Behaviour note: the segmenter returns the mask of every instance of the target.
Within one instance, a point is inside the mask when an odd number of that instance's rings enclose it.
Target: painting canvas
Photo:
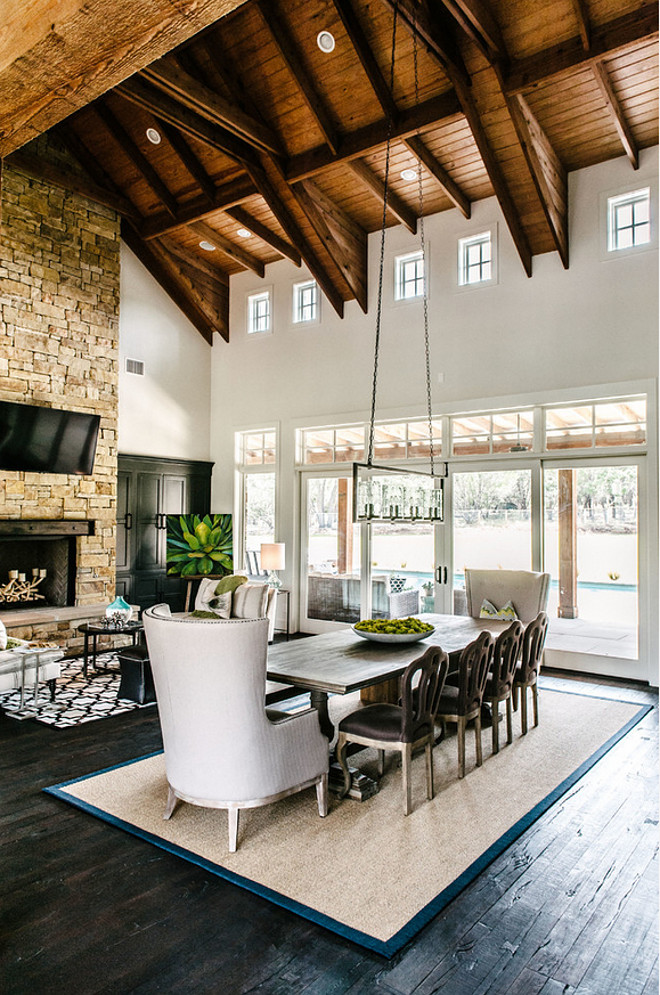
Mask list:
[[[168,575],[178,575],[182,577],[189,577],[199,575],[224,575],[233,573],[233,535],[231,514],[206,514],[167,515],[166,558]]]

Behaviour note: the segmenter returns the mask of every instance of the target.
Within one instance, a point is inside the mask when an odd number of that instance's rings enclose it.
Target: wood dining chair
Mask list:
[[[441,722],[445,733],[447,723],[457,724],[459,778],[465,777],[465,748],[466,726],[469,721],[474,720],[477,766],[482,766],[481,719],[481,710],[486,682],[488,678],[495,641],[489,632],[483,632],[462,651],[459,660],[456,684],[446,684],[440,698],[436,719]]]
[[[434,797],[433,776],[433,750],[435,725],[434,719],[449,667],[448,655],[437,646],[431,646],[423,655],[410,663],[400,678],[400,704],[382,703],[370,704],[351,713],[339,723],[336,756],[344,775],[343,798],[351,786],[351,776],[346,759],[346,750],[349,742],[378,749],[378,774],[383,775],[385,751],[397,751],[401,754],[404,797],[404,815],[411,813],[411,792],[410,769],[413,751],[424,746],[426,758],[427,796],[430,801]]]
[[[511,745],[513,738],[512,699],[514,675],[521,656],[524,628],[521,622],[515,621],[499,635],[495,643],[491,667],[486,683],[483,699],[490,704],[492,717],[492,754],[499,753],[499,703],[506,701],[507,744]]]
[[[544,647],[548,626],[548,615],[544,612],[540,612],[535,619],[525,627],[522,646],[522,656],[514,674],[513,689],[513,707],[517,710],[518,698],[518,692],[521,696],[521,729],[522,735],[526,735],[528,727],[527,717],[527,689],[532,688],[532,698],[534,726],[538,726],[538,695],[537,680],[541,665]]]

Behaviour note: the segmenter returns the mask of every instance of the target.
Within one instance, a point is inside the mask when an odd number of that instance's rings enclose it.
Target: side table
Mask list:
[[[92,665],[96,671],[97,642],[99,635],[105,635],[123,636],[130,635],[132,639],[132,645],[136,646],[140,636],[145,629],[141,621],[129,621],[120,628],[110,625],[104,620],[95,621],[83,623],[76,628],[84,634],[83,668],[85,677],[88,675],[89,649],[90,637],[92,642],[91,655]]]

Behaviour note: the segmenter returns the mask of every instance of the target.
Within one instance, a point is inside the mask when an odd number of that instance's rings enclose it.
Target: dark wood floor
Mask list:
[[[9,993],[224,993],[333,995],[369,993],[475,995],[658,995],[658,873],[657,706],[648,716],[426,928],[410,946],[389,962],[41,792],[42,787],[130,759],[160,747],[160,734],[154,710],[133,712],[64,731],[0,716],[0,886],[2,893],[0,928],[0,990]],[[358,855],[352,855],[348,880],[352,887],[375,869],[360,866]],[[657,705],[657,695],[630,685],[624,697]],[[620,686],[600,685],[598,693],[622,696]]]

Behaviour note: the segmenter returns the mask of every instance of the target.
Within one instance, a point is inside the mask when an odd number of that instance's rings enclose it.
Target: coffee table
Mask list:
[[[124,636],[130,635],[132,639],[132,645],[135,646],[144,630],[143,622],[137,621],[130,621],[119,627],[110,624],[105,620],[101,619],[95,621],[83,623],[76,628],[84,634],[83,668],[85,677],[88,673],[89,649],[90,638],[92,643],[91,656],[93,666],[95,670],[100,669],[96,667],[97,641],[100,635]]]

